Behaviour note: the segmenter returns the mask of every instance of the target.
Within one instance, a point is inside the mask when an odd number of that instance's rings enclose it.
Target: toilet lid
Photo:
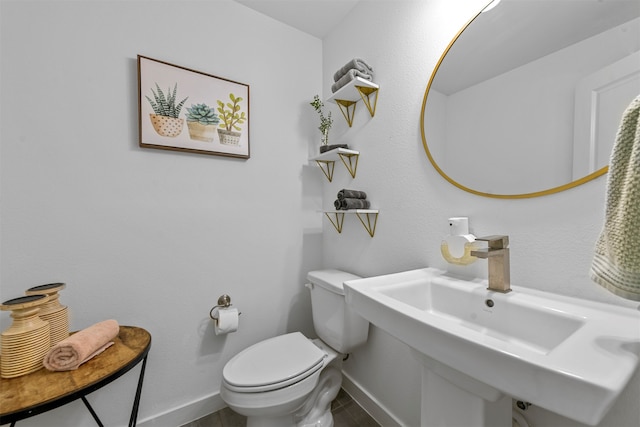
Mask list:
[[[234,356],[225,366],[223,370],[224,381],[231,386],[252,388],[252,391],[266,391],[276,389],[302,380],[315,372],[322,367],[325,353],[299,332],[295,332],[268,339],[251,346]]]

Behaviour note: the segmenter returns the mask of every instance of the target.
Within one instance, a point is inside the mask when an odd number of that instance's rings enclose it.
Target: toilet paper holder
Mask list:
[[[210,311],[210,316],[217,324],[218,320],[217,311],[222,308],[223,309],[229,308],[232,305],[230,296],[226,294],[222,294],[218,299],[217,303]],[[243,314],[240,312],[238,312],[238,316],[239,315]]]

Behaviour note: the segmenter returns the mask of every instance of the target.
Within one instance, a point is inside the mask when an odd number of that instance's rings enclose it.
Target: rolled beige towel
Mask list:
[[[77,369],[80,365],[101,353],[110,346],[114,344],[113,340],[119,333],[119,325],[117,321],[110,319],[95,324],[72,335],[53,346],[45,356],[43,364],[48,370],[55,371],[65,371]]]

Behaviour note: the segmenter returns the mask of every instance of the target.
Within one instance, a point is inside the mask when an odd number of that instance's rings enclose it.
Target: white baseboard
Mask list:
[[[196,401],[184,405],[180,407],[171,409],[152,417],[141,420],[136,424],[140,427],[162,427],[173,426],[178,427],[206,416],[212,413],[219,411],[227,406],[220,396],[219,392],[204,397]]]
[[[347,374],[343,372],[342,388],[373,418],[382,426],[389,427],[399,427],[403,424],[385,408],[386,407],[371,395],[359,384]]]
[[[139,421],[137,424],[140,427],[162,427],[173,426],[178,427],[201,418],[225,408],[227,406],[220,396],[219,391],[198,400]],[[367,412],[381,425],[387,427],[399,427],[403,424],[387,410],[385,406],[372,396],[358,383],[347,374],[343,372],[342,388]]]

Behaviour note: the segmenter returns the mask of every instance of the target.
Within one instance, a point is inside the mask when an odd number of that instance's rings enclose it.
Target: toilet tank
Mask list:
[[[332,269],[312,271],[308,273],[307,278],[309,282],[306,287],[310,289],[311,296],[313,321],[315,332],[321,340],[340,353],[347,353],[366,342],[368,336],[369,322],[355,313],[346,305],[343,285],[344,281],[357,279],[361,277],[346,272]]]

